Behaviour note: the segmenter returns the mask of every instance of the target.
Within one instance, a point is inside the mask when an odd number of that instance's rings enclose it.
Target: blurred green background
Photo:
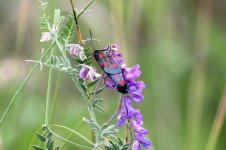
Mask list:
[[[109,43],[118,43],[129,67],[137,63],[141,66],[142,74],[139,80],[144,80],[146,87],[144,91],[145,100],[133,106],[141,109],[143,115],[144,127],[148,129],[150,133],[148,137],[154,143],[151,149],[160,150],[226,150],[226,127],[224,119],[226,98],[223,98],[226,78],[226,1],[222,0],[217,1],[209,0],[96,0],[86,13],[79,19],[83,38],[89,38],[88,29],[91,28],[95,38],[101,40],[99,47],[103,47]],[[41,53],[41,48],[45,46],[39,42],[41,35],[39,28],[39,2],[35,0],[10,0],[6,1],[0,0],[0,100],[0,115],[4,111],[13,95],[33,64],[24,62],[28,59],[38,59]],[[35,132],[41,127],[44,121],[44,114],[48,72],[45,67],[41,72],[37,69],[20,94],[0,129],[0,150],[21,150],[28,149]],[[58,99],[57,111],[53,120],[53,124],[61,124],[77,130],[89,137],[88,126],[80,121],[84,115],[89,116],[78,91],[67,76],[62,73],[62,82]],[[104,104],[105,114],[96,112],[98,119],[102,124],[113,113],[119,100],[119,94],[107,88],[102,96],[106,100]],[[51,15],[55,8],[62,9],[63,14],[72,9],[68,1],[49,1],[48,10]],[[79,10],[87,4],[88,0],[77,0],[76,6]],[[81,149],[66,145],[64,149]],[[211,148],[211,142],[217,141],[215,148]],[[65,137],[69,134],[56,129]],[[120,133],[123,138],[126,131],[122,129]],[[211,134],[214,119],[216,124]],[[56,145],[61,145],[62,141],[58,141]],[[75,136],[73,141],[79,141]],[[57,71],[54,76],[57,77]]]

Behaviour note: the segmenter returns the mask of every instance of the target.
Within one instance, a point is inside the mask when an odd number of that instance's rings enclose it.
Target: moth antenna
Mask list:
[[[93,49],[96,50],[93,43],[92,33],[90,29],[89,30],[90,34],[91,44]]]

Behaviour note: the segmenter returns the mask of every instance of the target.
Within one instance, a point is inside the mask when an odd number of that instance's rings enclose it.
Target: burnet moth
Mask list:
[[[103,50],[98,50],[94,48],[92,40],[92,33],[90,30],[91,43],[94,50],[94,57],[100,67],[101,67],[105,74],[109,76],[112,80],[116,86],[118,91],[123,94],[126,94],[127,92],[127,84],[123,76],[123,74],[121,66],[116,62],[111,59],[110,60],[109,54],[111,51],[110,49],[109,51]]]

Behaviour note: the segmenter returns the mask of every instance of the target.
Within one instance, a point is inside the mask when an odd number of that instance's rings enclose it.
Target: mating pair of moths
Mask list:
[[[112,80],[116,86],[118,91],[123,94],[126,94],[127,92],[127,85],[125,80],[123,76],[122,68],[121,68],[120,64],[117,63],[119,62],[116,62],[109,58],[109,54],[111,51],[110,49],[109,51],[103,50],[96,50],[93,45],[92,40],[92,34],[90,30],[91,42],[92,46],[94,50],[94,56],[97,62],[102,69]]]

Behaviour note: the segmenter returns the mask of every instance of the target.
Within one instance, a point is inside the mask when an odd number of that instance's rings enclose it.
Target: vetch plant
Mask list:
[[[73,1],[71,0],[72,12],[68,12],[67,16],[62,16],[59,9],[55,10],[52,22],[46,11],[49,3],[40,1],[41,5],[40,10],[41,14],[40,21],[41,37],[40,42],[50,43],[49,48],[44,49],[39,60],[26,60],[35,63],[35,65],[23,82],[11,101],[0,121],[1,124],[23,86],[36,68],[40,65],[41,70],[45,65],[49,70],[49,71],[44,122],[40,129],[36,134],[37,138],[42,144],[32,142],[32,148],[35,150],[58,150],[62,148],[53,141],[57,138],[67,143],[75,146],[75,149],[89,149],[100,150],[104,149],[109,150],[140,150],[142,147],[146,149],[151,145],[151,142],[143,136],[149,133],[145,128],[142,127],[143,123],[142,116],[140,110],[132,106],[132,104],[145,100],[142,91],[145,86],[143,81],[136,81],[136,78],[140,76],[141,72],[138,64],[130,68],[126,66],[117,44],[110,44],[102,50],[96,50],[93,45],[92,40],[92,34],[90,30],[90,39],[83,40],[78,21],[79,17],[85,12],[94,1],[92,0],[80,11],[75,10]],[[83,100],[89,113],[89,118],[83,118],[83,121],[89,125],[90,129],[96,139],[92,141],[83,135],[74,130],[62,125],[51,124],[51,118],[54,114],[54,110],[50,111],[50,105],[55,105],[55,96],[52,98],[50,94],[52,90],[53,74],[53,69],[68,76],[73,82],[81,94]],[[109,118],[107,122],[101,125],[97,120],[95,114],[95,109],[104,113],[104,109],[99,105],[105,101],[96,97],[98,94],[104,91],[104,87],[115,89],[122,95],[115,113]],[[75,134],[87,143],[86,146],[63,137],[51,129],[54,127],[57,128],[61,128]],[[117,117],[117,126],[126,125],[127,132],[126,139],[123,140],[115,135],[119,130],[111,121]],[[98,73],[92,62],[92,57],[94,57],[103,71],[102,73]],[[76,31],[78,42],[76,43],[73,42],[74,36],[74,31]],[[102,80],[106,86],[101,87]],[[53,104],[49,102],[53,100]]]

